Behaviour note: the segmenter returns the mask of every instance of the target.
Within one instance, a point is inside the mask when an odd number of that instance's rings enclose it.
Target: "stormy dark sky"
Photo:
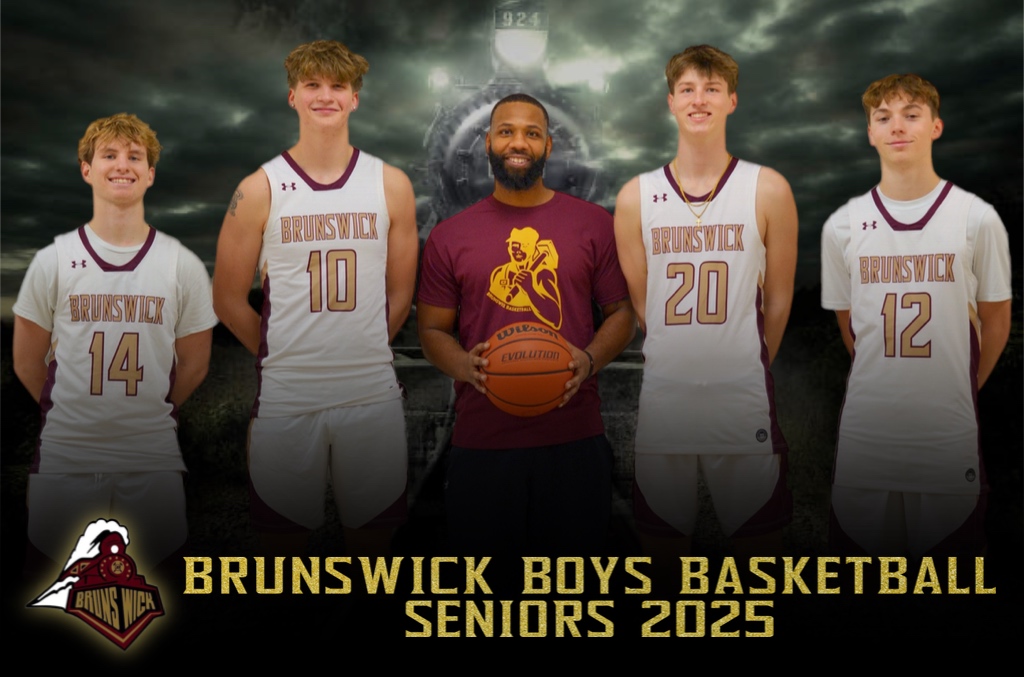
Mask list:
[[[81,225],[91,216],[91,193],[80,177],[75,146],[90,120],[121,111],[134,112],[153,126],[165,148],[146,202],[149,222],[181,239],[212,268],[219,225],[235,184],[297,139],[297,121],[286,103],[287,86],[281,61],[295,44],[318,38],[340,39],[372,64],[352,126],[354,144],[409,172],[422,203],[430,196],[424,140],[439,104],[452,105],[473,90],[438,83],[485,84],[492,76],[493,3],[464,0],[168,0],[126,1],[35,0],[2,6],[2,203],[0,207],[0,281],[7,311],[32,254],[57,234]],[[877,156],[867,143],[859,96],[870,81],[893,72],[917,72],[935,83],[942,96],[943,137],[935,147],[938,173],[997,204],[1019,250],[1024,98],[1022,94],[1022,6],[1005,0],[881,0],[837,2],[829,0],[632,0],[548,0],[549,26],[544,74],[549,83],[577,100],[594,120],[594,162],[604,173],[607,201],[630,176],[666,163],[675,151],[675,128],[665,104],[664,64],[672,54],[693,43],[711,43],[731,53],[740,64],[739,107],[729,122],[729,148],[735,155],[779,169],[792,183],[800,213],[800,285],[815,285],[818,273],[818,233],[825,217],[852,195],[867,191],[878,179]]]

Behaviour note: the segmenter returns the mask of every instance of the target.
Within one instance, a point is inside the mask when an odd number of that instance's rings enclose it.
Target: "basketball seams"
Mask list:
[[[484,384],[488,398],[498,408],[516,416],[535,416],[548,411],[563,400],[565,383],[572,377],[572,370],[567,366],[574,359],[568,345],[557,332],[552,336],[549,329],[535,323],[518,323],[498,330],[489,340],[492,347],[480,356],[490,361],[488,367],[479,369],[489,378]],[[522,333],[518,331],[528,325],[537,328]],[[517,329],[515,334],[508,333],[510,329]],[[505,332],[503,339],[496,338]],[[507,362],[500,360],[511,357]]]

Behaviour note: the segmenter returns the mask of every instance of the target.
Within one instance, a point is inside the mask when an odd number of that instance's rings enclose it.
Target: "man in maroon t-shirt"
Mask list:
[[[595,374],[628,344],[635,332],[635,318],[617,259],[611,217],[603,208],[547,188],[541,178],[551,147],[547,112],[539,101],[525,94],[512,94],[495,104],[485,144],[496,181],[493,195],[440,224],[432,231],[424,251],[417,308],[420,339],[426,358],[456,381],[456,418],[445,492],[451,545],[459,551],[489,554],[559,551],[578,555],[602,550],[611,504],[611,450],[604,435]],[[542,323],[561,333],[571,346],[573,374],[560,407],[538,417],[522,418],[500,411],[485,396],[486,341],[498,328],[523,320]],[[595,333],[591,303],[600,305],[605,320]],[[458,317],[458,339],[453,335]]]

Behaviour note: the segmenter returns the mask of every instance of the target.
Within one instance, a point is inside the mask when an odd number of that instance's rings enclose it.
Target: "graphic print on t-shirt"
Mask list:
[[[513,228],[507,241],[510,261],[497,266],[491,274],[488,298],[507,310],[515,312],[531,312],[542,322],[556,331],[560,330],[562,322],[562,306],[557,274],[558,254],[552,239],[539,239],[539,233],[532,227]]]

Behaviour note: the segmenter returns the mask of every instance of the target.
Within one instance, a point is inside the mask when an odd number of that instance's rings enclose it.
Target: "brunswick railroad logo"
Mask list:
[[[553,240],[539,238],[539,233],[532,227],[513,228],[507,242],[510,260],[495,268],[491,274],[488,298],[502,307],[513,312],[532,312],[535,317],[556,331],[560,329],[562,321],[562,306],[557,274],[558,256]]]
[[[61,574],[49,588],[30,603],[30,607],[58,607],[82,620],[122,649],[127,649],[138,637],[153,619],[164,614],[158,589],[138,574],[134,560],[126,552],[129,541],[128,530],[114,520],[98,520],[89,524],[80,538]]]

